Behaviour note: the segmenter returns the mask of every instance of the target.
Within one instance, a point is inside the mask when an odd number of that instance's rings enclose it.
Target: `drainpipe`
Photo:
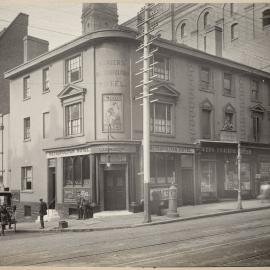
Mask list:
[[[1,153],[0,151],[1,157],[1,170],[0,170],[2,178],[0,182],[0,186],[3,185],[3,181],[4,167],[4,160],[3,162],[4,154],[4,129],[3,114],[0,114],[1,122],[0,126],[1,136]]]

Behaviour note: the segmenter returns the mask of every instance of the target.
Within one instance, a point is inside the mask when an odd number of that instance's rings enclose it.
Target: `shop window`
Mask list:
[[[238,189],[238,178],[237,167],[237,163],[236,159],[232,159],[230,156],[224,163],[225,179],[224,186],[224,190],[228,191],[230,190],[234,190]]]
[[[30,97],[30,76],[28,76],[24,78],[23,81],[23,99],[29,99]]]
[[[173,180],[175,169],[175,164],[174,155],[169,154],[165,154],[151,153],[150,160],[150,172],[151,182],[157,184],[167,184],[172,182]]]
[[[172,134],[172,104],[155,102],[151,104],[150,113],[150,129],[151,133],[156,134]]]
[[[264,27],[270,26],[270,9],[265,10],[262,14],[262,18],[263,26]]]
[[[24,118],[24,140],[30,140],[30,117],[26,117],[28,118]]]
[[[86,186],[90,185],[90,166],[89,157],[87,156],[78,156],[74,157],[67,157],[63,159],[64,182],[65,187],[66,186],[72,185],[81,186]]]
[[[69,136],[78,134],[82,133],[82,119],[81,106],[81,102],[80,102],[78,103],[77,103],[65,106],[65,124],[66,136]]]
[[[66,70],[65,71],[66,83],[72,83],[81,80],[82,76],[82,66],[81,55],[77,55],[77,56],[70,58],[66,60],[65,65]]]
[[[256,80],[252,80],[251,83],[251,100],[254,101],[258,101],[259,99],[259,82]]]
[[[227,104],[224,109],[224,119],[223,130],[232,131],[236,129],[236,112],[234,108],[231,104]]]
[[[216,165],[215,161],[201,161],[200,165],[201,169],[201,193],[210,193],[213,195],[211,196],[216,196],[217,189],[216,178]]]
[[[170,63],[169,58],[158,54],[156,55],[155,56],[153,66],[153,71],[151,75],[155,75],[157,79],[164,80],[168,81],[170,78]]]
[[[45,70],[44,68],[42,72],[43,86],[43,93],[45,93],[49,91],[49,68],[45,68]]]
[[[31,216],[31,206],[25,205],[24,206],[24,216],[27,217]]]
[[[240,171],[241,179],[241,190],[244,191],[250,191],[251,189],[251,170],[250,163],[245,162],[241,162],[241,167]]]
[[[233,23],[235,24],[231,25],[231,39],[232,41],[236,39],[238,39],[239,32],[238,27],[239,29],[238,24],[239,23]]]
[[[22,186],[22,191],[28,191],[32,190],[32,180],[33,182],[32,175],[32,167],[30,166],[26,166],[28,167],[22,167],[21,170],[22,185],[21,188]]]
[[[226,73],[224,73],[223,84],[223,95],[228,96],[233,96],[233,86],[232,82],[233,82],[232,78],[232,74]]]

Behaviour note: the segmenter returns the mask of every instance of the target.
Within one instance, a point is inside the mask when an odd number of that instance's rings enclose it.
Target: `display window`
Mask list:
[[[225,179],[224,184],[224,190],[228,191],[235,190],[238,188],[238,177],[237,168],[237,164],[235,160],[228,160],[224,162]]]
[[[216,162],[214,161],[201,161],[201,192],[204,193],[211,193],[216,194],[217,190],[216,177]]]

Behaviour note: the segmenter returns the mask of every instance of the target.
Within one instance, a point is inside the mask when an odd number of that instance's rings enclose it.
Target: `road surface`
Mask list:
[[[0,266],[100,266],[123,267],[127,266],[138,267],[188,267],[233,266],[270,266],[270,209],[258,211],[179,222],[167,224],[128,229],[121,229],[106,231],[84,232],[48,233],[17,233],[11,232],[6,236],[0,238],[1,248]]]

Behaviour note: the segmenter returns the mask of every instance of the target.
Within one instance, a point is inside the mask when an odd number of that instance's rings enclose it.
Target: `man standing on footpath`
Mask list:
[[[41,225],[40,229],[44,229],[44,215],[47,215],[47,206],[45,202],[44,203],[42,198],[40,198],[40,210],[39,208],[40,222]]]

